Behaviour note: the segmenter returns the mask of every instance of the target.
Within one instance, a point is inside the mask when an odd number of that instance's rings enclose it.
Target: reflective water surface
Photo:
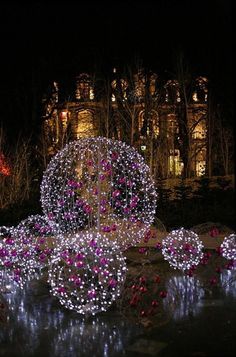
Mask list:
[[[3,294],[5,300],[8,304],[7,319],[7,323],[1,326],[0,339],[0,355],[13,356],[26,356],[30,355],[37,356],[108,356],[123,355],[127,344],[133,336],[136,336],[141,330],[136,326],[131,326],[127,321],[123,321],[115,312],[109,312],[108,314],[100,315],[94,318],[85,319],[77,314],[63,308],[56,299],[50,296],[45,284],[40,284],[40,281],[30,282],[24,290],[17,289],[12,293],[7,293]]]
[[[236,352],[236,271],[224,270],[219,277],[219,285],[210,289],[205,287],[201,274],[191,277],[180,274],[173,270],[166,274],[164,284],[168,295],[162,302],[162,310],[170,317],[166,320],[161,321],[161,314],[156,317],[160,324],[148,325],[135,323],[121,315],[113,308],[105,313],[86,319],[74,312],[67,310],[60,305],[57,299],[50,295],[46,279],[30,281],[23,290],[16,287],[11,291],[2,288],[1,301],[7,307],[4,313],[5,318],[0,323],[0,356],[16,357],[27,356],[61,357],[81,356],[102,357],[125,356],[129,357],[152,356],[234,356]]]

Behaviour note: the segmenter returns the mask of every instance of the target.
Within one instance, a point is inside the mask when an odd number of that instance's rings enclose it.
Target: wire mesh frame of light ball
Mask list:
[[[43,210],[56,234],[74,234],[82,231],[102,233],[111,241],[115,241],[123,250],[141,240],[153,221],[156,208],[156,192],[149,168],[145,163],[143,158],[135,149],[120,141],[99,137],[82,139],[70,143],[52,158],[44,174],[41,186],[41,199]]]
[[[65,240],[63,244],[57,249],[52,258],[48,273],[48,281],[51,287],[51,292],[54,296],[58,297],[60,302],[63,306],[80,314],[87,315],[94,315],[99,312],[106,311],[115,300],[120,296],[126,276],[126,264],[125,259],[117,246],[113,243],[111,244],[105,237],[89,233],[83,241],[75,239],[73,241]]]
[[[236,261],[236,234],[230,234],[230,235],[225,237],[221,245],[221,253],[223,257],[229,260]]]
[[[197,234],[190,230],[182,228],[175,230],[171,231],[162,241],[162,253],[164,257],[174,269],[178,269],[184,271],[190,270],[192,267],[197,266],[200,262],[203,256],[203,244],[199,238]]]
[[[22,220],[14,230],[14,235],[20,247],[21,255],[21,264],[29,276],[34,276],[34,274],[41,273],[42,269],[48,266],[48,262],[49,260],[55,245],[55,240],[52,234],[51,228],[48,223],[47,219],[44,216],[36,214],[38,215],[32,215],[24,220]]]

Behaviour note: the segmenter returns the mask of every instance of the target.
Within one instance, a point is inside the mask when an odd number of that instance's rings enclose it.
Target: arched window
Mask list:
[[[153,133],[154,137],[157,137],[160,133],[160,125],[158,113],[154,110],[151,110],[151,111],[147,113],[148,117],[147,126],[147,135],[150,135],[150,137]],[[141,110],[138,117],[138,129],[140,133],[142,129],[144,124],[144,120],[145,110]]]
[[[127,92],[128,84],[127,80],[123,79],[120,79],[120,82],[122,94],[122,99],[128,100],[127,99]],[[117,87],[117,80],[113,80],[111,83],[112,90],[115,91],[116,91]],[[116,100],[116,97],[114,93],[112,93],[112,95],[111,100],[114,101]]]
[[[179,83],[175,80],[169,80],[165,85],[164,87],[166,92],[165,97],[165,102],[170,103],[172,104],[177,103],[181,101]]]
[[[85,73],[81,73],[76,79],[76,99],[79,100],[85,101],[94,99],[94,90],[91,79],[89,75]]]
[[[168,114],[167,117],[167,137],[173,137],[175,133],[176,134],[179,133],[179,128],[178,123],[176,119],[176,115],[174,114]]]
[[[154,73],[153,72],[150,76],[150,80],[149,89],[150,94],[152,97],[156,95],[156,89],[157,75]]]
[[[180,157],[180,151],[176,149],[174,150],[170,150],[168,164],[169,167],[169,171],[170,175],[175,176],[179,176],[182,174],[183,168],[183,163]]]
[[[196,83],[195,88],[193,93],[192,98],[194,102],[200,102],[202,103],[207,102],[208,96],[208,87],[207,89],[208,82],[207,78],[203,77],[199,77],[196,79]]]
[[[90,110],[84,109],[86,110],[80,110],[78,113],[77,118],[77,122],[75,126],[75,134],[77,138],[84,138],[94,136],[96,135],[96,130],[94,125],[94,121],[93,114]]]
[[[196,176],[203,176],[205,174],[206,166],[206,149],[203,149],[199,151],[196,157]]]
[[[143,127],[144,121],[144,110],[140,111],[140,112],[138,116],[138,129],[139,133],[140,133]]]
[[[145,77],[142,70],[141,70],[136,74],[134,76],[134,92],[136,99],[140,100],[144,98],[145,94]]]
[[[197,124],[194,128],[192,135],[193,139],[205,139],[206,137],[206,124],[205,120],[201,120],[201,121],[197,123]]]

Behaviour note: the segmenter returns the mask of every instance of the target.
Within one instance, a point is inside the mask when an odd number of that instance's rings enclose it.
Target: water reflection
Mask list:
[[[178,320],[190,317],[191,316],[195,316],[199,314],[201,309],[201,305],[200,302],[204,295],[204,290],[201,286],[200,281],[195,277],[183,276],[172,276],[168,279],[166,283],[167,297],[164,299],[163,304],[164,309],[169,313],[171,313],[174,320]]]
[[[39,281],[34,281],[27,284],[24,290],[19,289],[12,292],[3,294],[4,299],[9,307],[7,313],[7,324],[2,326],[0,332],[0,355],[3,356],[53,356],[105,356],[120,356],[125,355],[125,349],[131,338],[140,333],[140,329],[136,326],[131,325],[126,321],[122,321],[122,319],[112,311],[106,313],[87,320],[74,312],[67,310],[60,306],[57,299],[49,295],[49,291],[47,285]],[[7,346],[5,351],[3,346]]]
[[[220,277],[221,285],[224,290],[224,291],[227,296],[230,295],[236,298],[236,269],[230,270],[224,269],[226,270],[223,270]]]

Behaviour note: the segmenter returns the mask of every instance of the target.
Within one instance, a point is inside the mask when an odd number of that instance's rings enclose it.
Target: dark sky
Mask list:
[[[114,66],[132,63],[138,58],[143,60],[144,65],[160,73],[173,72],[175,63],[176,53],[183,51],[193,73],[207,75],[218,88],[226,88],[224,96],[231,93],[232,77],[232,5],[230,0],[156,0],[154,1],[93,1],[53,1],[49,3],[45,2],[1,2],[0,11],[1,58],[0,103],[4,123],[11,123],[19,130],[19,122],[24,115],[24,126],[28,125],[30,114],[24,109],[21,114],[13,112],[22,104],[25,109],[27,102],[32,108],[32,86],[38,85],[38,97],[52,79],[70,80],[74,75],[83,71],[109,71]]]

